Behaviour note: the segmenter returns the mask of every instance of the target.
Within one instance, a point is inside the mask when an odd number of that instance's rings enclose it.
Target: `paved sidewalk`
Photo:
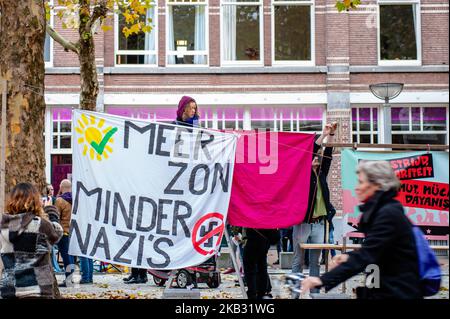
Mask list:
[[[150,275],[147,284],[135,284],[131,285],[125,284],[122,280],[127,274],[95,274],[94,279],[94,284],[90,285],[78,285],[68,288],[59,288],[64,298],[83,299],[99,298],[100,299],[157,299],[162,298],[164,288],[156,286]],[[222,284],[216,289],[209,289],[206,284],[199,284],[198,288],[201,294],[201,299],[242,299],[241,289],[237,283],[237,278],[235,274],[229,274],[227,275],[222,275]],[[272,293],[276,299],[287,299],[291,298],[289,289],[284,284],[284,277],[290,270],[281,269],[276,265],[271,265],[273,262],[273,256],[269,256],[269,273],[273,288]],[[436,295],[431,299],[449,299],[449,267],[448,257],[440,260],[444,274],[441,291]],[[347,282],[346,294],[351,298],[355,297],[352,292],[352,288],[360,286],[364,276],[360,275],[354,277]],[[331,291],[331,293],[342,293],[342,285]],[[61,283],[64,278],[63,274],[58,274],[57,279]],[[76,275],[75,280],[79,279]],[[308,299],[308,296],[303,297]]]

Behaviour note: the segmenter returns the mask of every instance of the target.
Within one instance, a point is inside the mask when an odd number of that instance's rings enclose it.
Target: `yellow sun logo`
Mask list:
[[[78,144],[84,144],[83,149],[83,155],[87,155],[88,150],[91,160],[97,159],[98,161],[108,158],[108,152],[112,153],[112,148],[107,144],[114,142],[112,136],[116,133],[118,129],[113,127],[103,128],[105,123],[104,119],[97,120],[96,116],[90,115],[89,117],[82,113],[81,118],[77,120],[78,126],[74,129],[82,136],[78,138]]]

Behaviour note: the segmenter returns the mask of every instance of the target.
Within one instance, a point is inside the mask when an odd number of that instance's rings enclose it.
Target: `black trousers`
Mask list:
[[[137,278],[146,278],[147,276],[147,270],[145,269],[137,268],[133,268],[132,267],[131,272],[132,277]]]
[[[244,248],[243,256],[244,274],[248,288],[247,293],[249,299],[261,299],[267,292],[269,279],[267,269],[267,255],[270,245],[266,239],[249,238]]]

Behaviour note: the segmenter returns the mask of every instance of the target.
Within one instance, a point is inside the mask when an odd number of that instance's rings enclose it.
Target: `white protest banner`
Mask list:
[[[175,125],[138,120],[87,111],[75,110],[73,116],[73,201],[69,254],[87,257],[116,264],[141,268],[164,269],[176,269],[200,264],[216,253],[225,227],[232,183],[237,136],[233,134]]]

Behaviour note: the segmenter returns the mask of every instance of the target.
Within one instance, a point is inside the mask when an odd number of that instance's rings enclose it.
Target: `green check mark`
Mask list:
[[[92,141],[90,144],[100,156],[103,152],[106,146],[106,145],[111,138],[117,131],[119,129],[115,128],[112,128],[111,130],[107,132],[100,143],[100,144],[95,143],[97,142]]]

